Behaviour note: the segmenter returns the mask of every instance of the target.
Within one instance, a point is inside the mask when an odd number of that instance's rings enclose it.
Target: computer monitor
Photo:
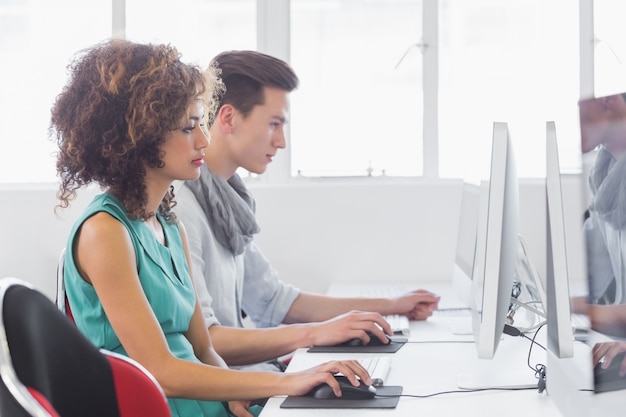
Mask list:
[[[568,358],[573,356],[574,342],[574,336],[571,321],[570,294],[567,261],[566,238],[565,233],[563,201],[557,140],[555,122],[547,122],[546,129],[546,219],[547,239],[546,276],[547,347],[557,358]]]
[[[511,300],[511,293],[517,261],[519,209],[518,197],[519,187],[514,154],[507,124],[495,121],[493,128],[491,163],[490,175],[488,185],[481,190],[481,204],[478,221],[475,260],[472,277],[474,300],[472,311],[472,323],[478,358],[493,358],[502,336]]]
[[[604,416],[614,416],[623,415],[624,391],[615,391],[598,394],[594,394],[594,385],[592,355],[592,347],[595,342],[608,340],[595,332],[588,334],[589,340],[577,340],[572,327],[571,288],[570,276],[567,266],[566,230],[564,226],[564,210],[555,123],[549,121],[546,126],[546,160],[547,244],[547,273],[546,278],[548,335],[547,352],[546,383],[547,392],[552,401],[563,415],[575,417]],[[585,135],[593,132],[584,130],[584,122],[581,113],[581,133]],[[580,256],[585,256],[584,249],[580,249]],[[587,182],[582,177],[583,185]],[[583,140],[583,151],[585,144]]]
[[[507,123],[494,122],[493,129],[490,171],[488,180],[482,182],[480,189],[480,206],[477,218],[475,253],[473,266],[471,292],[472,326],[478,359],[493,359],[503,336],[511,301],[512,291],[518,260],[519,187],[514,154]],[[457,378],[457,386],[462,389],[509,388],[531,388],[537,386],[537,380],[533,372],[526,369],[522,371],[515,365],[504,367],[499,359],[494,361],[488,361],[471,372],[459,374]]]
[[[480,184],[466,181],[464,181],[457,234],[457,238],[454,267],[452,278],[453,284],[459,299],[467,306],[471,305],[471,292],[473,269],[475,258],[477,227],[480,204]],[[463,326],[463,329],[455,329],[451,331],[456,334],[472,334],[472,330],[470,326]]]

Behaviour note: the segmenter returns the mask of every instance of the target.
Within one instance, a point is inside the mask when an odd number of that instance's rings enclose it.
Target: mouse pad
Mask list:
[[[387,344],[382,344],[364,345],[360,344],[354,345],[348,342],[332,346],[313,346],[308,349],[307,352],[316,353],[396,353],[408,340],[407,338],[397,337],[393,337],[391,342]]]
[[[320,399],[304,396],[290,396],[285,399],[280,406],[280,408],[297,408],[326,409],[339,409],[382,408],[395,408],[399,401],[399,397],[403,390],[403,386],[381,386],[377,388],[377,395],[385,395],[394,396],[389,398],[383,397],[378,397],[371,399],[360,400],[328,399]]]
[[[598,393],[602,392],[626,389],[626,376],[619,376],[619,369],[625,355],[622,351],[615,356],[607,369],[601,368],[600,364],[596,364],[593,370],[594,380],[594,392]]]

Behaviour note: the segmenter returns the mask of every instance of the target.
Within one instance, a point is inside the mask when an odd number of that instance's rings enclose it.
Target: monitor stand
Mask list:
[[[538,380],[530,368],[522,372],[481,372],[465,373],[457,375],[457,384],[458,388],[468,390],[497,389],[523,389],[538,388]]]

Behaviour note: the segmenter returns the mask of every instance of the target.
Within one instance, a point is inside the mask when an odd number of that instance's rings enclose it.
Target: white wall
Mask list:
[[[64,248],[66,240],[75,218],[84,208],[97,190],[90,190],[83,192],[70,208],[55,213],[56,197],[56,186],[52,185],[16,186],[0,185],[0,217],[5,225],[0,240],[0,277],[13,276],[30,282],[50,297],[54,298],[56,283],[56,267],[61,250]]]
[[[452,180],[427,182],[416,180],[399,184],[380,183],[368,184],[318,184],[251,187],[257,199],[257,215],[262,231],[256,239],[283,279],[310,290],[323,291],[334,281],[409,282],[450,280],[455,252],[462,187],[461,181]],[[546,277],[546,217],[545,184],[544,179],[521,179],[520,184],[520,232],[526,243],[530,258],[541,276]],[[562,175],[569,273],[574,280],[580,282],[584,279],[584,262],[581,230],[584,207],[581,195],[583,190],[579,175]]]
[[[455,250],[454,242],[461,196],[461,180],[432,182],[416,181],[402,183],[344,184],[323,184],[291,185],[257,188],[253,190],[257,199],[258,217],[262,230],[257,240],[283,279],[295,282],[301,287],[317,291],[325,291],[332,281],[370,281],[397,282],[451,279]]]
[[[307,290],[324,291],[332,281],[370,281],[409,282],[449,280],[452,272],[462,188],[461,180],[424,181],[416,180],[393,182],[374,179],[369,182],[321,182],[272,186],[250,184],[258,205],[258,219],[262,229],[257,241],[282,278]],[[0,277],[14,276],[31,282],[52,299],[55,293],[57,260],[75,218],[98,190],[92,189],[82,193],[70,208],[55,214],[56,187],[43,186],[0,186],[0,216],[3,220],[4,228],[0,242]],[[545,193],[542,180],[522,180],[520,190],[521,218],[520,230],[527,243],[530,256],[541,275],[545,277]],[[575,251],[580,245],[579,231],[582,217],[581,190],[577,177],[564,177],[566,214],[565,219],[568,232],[568,250]],[[582,278],[581,256],[570,256],[570,272]]]

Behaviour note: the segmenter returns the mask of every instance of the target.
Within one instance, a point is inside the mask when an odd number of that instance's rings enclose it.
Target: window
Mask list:
[[[66,67],[73,53],[111,35],[111,0],[92,0],[88,2],[77,0],[0,0],[0,92],[0,111],[3,121],[0,125],[0,142],[3,148],[0,154],[0,183],[51,182],[56,180],[55,158],[53,153],[57,147],[47,137],[52,103],[66,81]]]
[[[0,183],[56,182],[55,157],[56,144],[47,139],[51,105],[67,80],[66,67],[74,53],[112,36],[112,0],[92,0],[88,2],[77,0],[0,0],[0,109],[4,121],[0,126],[0,142],[4,148],[0,155]],[[171,43],[181,51],[184,60],[206,66],[211,57],[225,49],[256,49],[256,21],[254,0],[223,0],[219,1],[185,0],[174,2],[150,0],[126,0],[126,37],[138,41]]]
[[[624,36],[624,23],[621,19],[626,11],[626,3],[618,0],[594,0],[594,41],[595,45],[594,58],[594,74],[595,96],[598,97],[626,92],[626,40]]]
[[[291,96],[291,174],[311,176],[393,175],[418,176],[422,174],[422,60],[419,46],[421,35],[421,1],[393,0],[377,1],[291,0],[291,63],[301,79],[301,85]]]
[[[212,57],[225,50],[234,49],[256,49],[256,13],[255,0],[178,0],[174,2],[167,0],[126,0],[126,37],[131,40],[140,42],[171,43],[181,52],[183,61],[198,64],[205,68]]]
[[[578,7],[594,8],[595,22],[581,21],[585,30],[596,25],[595,76],[596,91],[626,91],[626,78],[621,75],[626,52],[626,42],[621,40],[621,0],[525,0],[199,0],[90,0],[0,0],[0,108],[4,121],[0,126],[0,183],[56,182],[54,144],[47,139],[50,107],[66,81],[66,66],[74,52],[111,36],[112,27],[120,28],[127,38],[138,41],[165,42],[177,46],[186,61],[205,66],[213,55],[227,49],[260,49],[289,60],[301,79],[301,87],[292,94],[289,149],[283,158],[290,160],[277,171],[263,176],[265,181],[284,180],[293,176],[393,176],[466,177],[469,169],[485,166],[493,121],[508,121],[517,154],[519,176],[543,176],[544,164],[536,157],[544,153],[545,121],[556,120],[563,168],[575,168],[580,165],[577,105],[581,83],[579,51],[587,46],[579,41]],[[125,4],[125,12],[113,7]]]
[[[440,115],[439,124],[440,176],[465,178],[475,175],[481,179],[488,175],[493,121],[507,122],[515,150],[519,177],[545,177],[545,153],[546,121],[556,121],[563,166],[575,167],[580,165],[579,142],[568,138],[579,138],[577,104],[579,98],[578,3],[567,0],[527,0],[522,2],[495,0],[440,0],[440,65],[439,69]]]

